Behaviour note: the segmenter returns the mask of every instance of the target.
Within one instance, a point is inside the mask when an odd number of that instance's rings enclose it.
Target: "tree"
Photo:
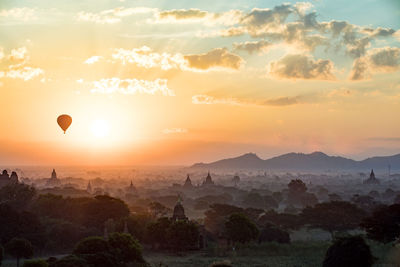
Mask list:
[[[19,183],[15,183],[17,184],[12,184],[5,186],[0,189],[0,203],[6,203],[15,208],[20,209],[18,210],[24,209],[30,204],[32,200],[36,193],[36,191],[34,187],[27,185]]]
[[[294,179],[296,180],[291,180],[291,181],[288,185],[289,192],[288,193],[288,203],[292,205],[296,205],[300,204],[303,205],[303,203],[302,199],[304,196],[307,190],[307,188],[305,184],[302,180],[298,179]]]
[[[228,239],[234,242],[246,243],[257,238],[259,231],[255,224],[244,215],[240,213],[236,213],[231,215],[230,215],[229,219],[225,222],[226,234]]]
[[[289,184],[288,185],[289,193],[292,194],[302,194],[306,192],[307,190],[306,184],[301,180],[299,179],[294,179],[296,180],[291,180]]]
[[[265,202],[263,197],[261,197],[261,195],[257,193],[248,193],[243,200],[242,204],[246,207],[261,208],[261,209],[265,207]]]
[[[108,252],[108,245],[107,241],[102,238],[103,237],[94,236],[93,237],[89,237],[85,238],[78,243],[73,251],[73,254],[77,255],[84,254],[93,254],[105,252]]]
[[[365,242],[363,238],[359,236],[353,236],[351,237],[346,237],[337,239],[332,246],[328,248],[323,263],[323,267],[352,267],[356,266],[371,267],[373,263],[373,257],[370,250],[369,246]]]
[[[273,210],[269,210],[271,211],[266,212],[263,216],[259,218],[258,223],[260,225],[272,224],[282,229],[289,230],[296,230],[303,226],[303,223],[299,216],[293,214],[285,213],[278,213]]]
[[[161,218],[160,217],[157,221],[150,224],[147,229],[147,237],[149,242],[155,247],[159,245],[162,247],[166,247],[168,242],[167,235],[167,230],[170,226],[172,222],[169,218],[165,217]]]
[[[345,231],[358,228],[361,222],[365,217],[366,213],[355,205],[351,203],[347,202],[333,201],[335,202],[320,203],[312,207],[306,207],[302,212],[300,216],[302,220],[312,228],[319,228],[330,232],[332,236],[335,231]]]
[[[118,220],[129,215],[129,209],[127,205],[122,200],[108,196],[104,195],[96,196],[94,200],[87,203],[84,208],[85,220],[85,224],[88,226],[94,226],[98,228],[102,228],[106,220],[111,219]]]
[[[226,221],[229,216],[234,213],[242,213],[243,209],[239,207],[234,206],[225,204],[212,204],[211,206],[210,204],[210,209],[205,212],[206,216],[204,220],[205,228],[213,234],[213,235],[220,236],[223,234],[225,221]]]
[[[69,255],[67,256],[62,258],[50,264],[50,267],[87,267],[88,265],[86,261],[82,258],[75,255]]]
[[[176,251],[182,251],[197,248],[199,240],[199,232],[198,228],[196,224],[190,221],[176,221],[171,224],[167,230],[167,237],[169,245]]]
[[[31,258],[33,255],[33,247],[31,243],[27,240],[22,238],[14,238],[6,244],[6,252],[17,260],[17,267],[19,267],[19,260],[22,258]]]
[[[142,250],[141,246],[137,240],[133,238],[130,234],[118,233],[114,233],[109,236],[108,243],[110,250],[111,254],[112,254],[117,258],[119,262],[125,263],[129,263],[133,262],[138,263],[143,263],[145,262],[142,255]]]
[[[366,230],[368,238],[384,243],[388,243],[394,241],[399,237],[400,233],[400,204],[394,204],[389,206],[383,206],[374,211],[371,216],[365,218],[361,224],[362,227]]]
[[[162,204],[158,202],[152,202],[149,204],[149,208],[152,213],[154,217],[158,218],[159,217],[164,217],[168,215],[171,211],[172,210],[166,207]]]
[[[264,242],[269,242],[286,243],[290,243],[290,236],[288,232],[278,228],[272,224],[268,224],[263,227],[263,228],[260,233],[259,239],[259,243]]]
[[[0,204],[0,240],[2,243],[6,243],[16,236],[22,237],[29,240],[35,244],[39,246],[43,244],[44,234],[44,230],[40,222],[38,217],[34,214],[27,211],[19,212],[7,204]]]
[[[23,267],[48,267],[48,263],[44,260],[40,259],[36,259],[34,260],[30,260],[24,261]]]
[[[4,250],[2,246],[0,244],[0,266],[1,266],[4,255]]]

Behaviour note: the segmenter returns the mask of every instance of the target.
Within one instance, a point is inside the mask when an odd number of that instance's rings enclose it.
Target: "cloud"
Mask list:
[[[104,57],[100,56],[93,56],[84,61],[84,64],[93,64],[97,62]]]
[[[296,2],[298,3],[294,4],[294,8],[301,14],[305,14],[306,12],[307,11],[313,7],[313,4],[309,2]]]
[[[301,98],[300,96],[297,96],[293,97],[282,97],[274,99],[265,100],[263,104],[265,105],[272,106],[285,106],[297,104],[301,103]]]
[[[103,79],[96,81],[91,82],[91,93],[108,94],[118,93],[123,94],[146,94],[155,95],[156,93],[160,93],[165,96],[175,96],[175,92],[168,88],[166,79],[157,79],[153,81],[133,79],[122,79],[114,77],[107,79]]]
[[[123,48],[117,49],[116,48],[112,56],[113,59],[122,62],[122,64],[126,64],[130,63],[135,64],[140,67],[149,68],[159,67],[164,70],[175,69],[180,68],[184,68],[186,63],[183,55],[179,54],[160,53],[154,52],[148,46],[144,46],[140,48],[134,48],[130,50],[122,49]]]
[[[178,9],[180,10],[174,9],[176,10],[172,10],[160,11],[157,16],[161,19],[173,18],[177,20],[195,19],[199,18],[203,18],[207,16],[209,12],[196,9]]]
[[[25,21],[32,20],[36,19],[35,9],[24,7],[20,8],[4,9],[0,10],[0,17],[2,17],[10,19],[17,19]]]
[[[1,46],[0,49],[0,61],[5,57],[4,50]]]
[[[265,9],[255,8],[253,9],[241,19],[241,24],[247,27],[250,34],[254,36],[260,35],[267,30],[272,28],[276,28],[282,24],[286,19],[294,10],[290,4],[281,4],[283,5],[276,6],[272,9],[266,8]]]
[[[369,141],[375,141],[392,142],[400,142],[400,137],[373,137],[366,139]]]
[[[196,95],[192,96],[192,103],[195,104],[207,104],[205,105],[218,104],[237,105],[242,105],[247,104],[232,98],[217,98],[212,96],[206,95]]]
[[[183,128],[166,128],[168,129],[163,129],[162,132],[164,134],[180,134],[187,133],[188,131],[187,129]]]
[[[350,74],[350,80],[361,80],[366,79],[371,77],[373,73],[384,72],[392,72],[396,71],[400,69],[400,48],[396,47],[385,47],[379,48],[371,49],[365,56],[355,59],[352,70]]]
[[[189,68],[201,70],[216,69],[221,69],[219,68],[227,69],[231,69],[238,70],[244,61],[241,57],[235,54],[231,53],[225,48],[216,48],[206,53],[198,55],[188,55],[184,56],[184,59],[187,60]]]
[[[27,48],[25,47],[19,47],[21,48],[13,49],[12,49],[8,58],[11,61],[26,61],[29,59],[28,52]]]
[[[226,12],[218,13],[214,13],[202,10],[196,9],[175,9],[173,10],[166,10],[157,12],[156,17],[156,23],[201,23],[205,25],[210,26],[218,24],[227,25],[233,25],[239,22],[242,15],[242,12],[238,10],[230,10]]]
[[[7,69],[0,72],[1,73],[0,78],[21,79],[27,81],[39,76],[43,75],[44,73],[43,69],[37,67],[27,66],[30,58],[26,47],[21,47],[19,48],[11,49],[10,54],[5,56],[4,52],[2,48],[0,50],[0,60],[7,57],[8,63]]]
[[[83,11],[79,12],[75,17],[76,21],[93,22],[99,24],[113,24],[121,22],[121,18],[129,16],[136,14],[147,13],[151,13],[156,11],[156,9],[144,7],[129,8],[119,7],[112,9],[106,10],[96,13],[87,12]]]
[[[334,66],[332,61],[319,59],[315,61],[312,57],[305,55],[287,55],[277,61],[275,61],[270,63],[270,74],[274,76],[279,78],[290,79],[306,79],[327,80],[331,80],[336,79],[332,73]]]
[[[21,79],[25,81],[31,80],[32,79],[40,75],[44,74],[44,72],[42,69],[25,66],[26,67],[24,67],[17,69],[13,69],[9,70],[4,73],[4,77],[15,79]]]
[[[268,51],[272,44],[272,43],[269,42],[264,40],[259,40],[261,41],[248,42],[238,43],[234,43],[234,50],[239,50],[246,51],[250,54],[255,53],[264,53]]]
[[[311,101],[308,96],[290,96],[274,98],[266,99],[249,99],[231,98],[217,97],[206,95],[200,94],[202,95],[196,95],[192,96],[192,104],[197,104],[209,105],[218,104],[240,106],[250,105],[251,106],[287,106],[305,103],[307,103]]]
[[[178,69],[189,71],[205,71],[210,70],[233,69],[237,70],[243,62],[243,59],[239,56],[229,52],[226,48],[217,48],[208,52],[203,54],[183,55],[179,53],[175,54],[165,53],[158,53],[153,51],[148,47],[144,46],[140,48],[133,48],[132,50],[120,49],[116,49],[112,56],[113,60],[119,61],[123,64],[127,64],[129,63],[134,64],[140,67],[151,68],[159,67],[163,70]]]

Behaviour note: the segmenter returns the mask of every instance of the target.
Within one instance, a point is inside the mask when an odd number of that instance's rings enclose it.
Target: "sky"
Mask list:
[[[290,152],[310,153],[316,151],[359,159],[377,155],[392,155],[400,152],[400,2],[393,0],[322,0],[305,2],[265,0],[214,1],[92,0],[77,1],[57,0],[1,0],[0,8],[0,162],[4,165],[187,165],[197,162],[208,162],[249,152],[257,153],[262,159]],[[57,124],[57,117],[62,114],[71,115],[73,122],[65,135]]]

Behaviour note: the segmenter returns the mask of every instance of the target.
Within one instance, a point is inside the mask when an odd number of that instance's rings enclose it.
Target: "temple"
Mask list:
[[[189,176],[189,174],[188,174],[185,182],[183,186],[185,187],[183,188],[189,189],[187,188],[192,188],[193,186],[191,180]]]
[[[3,170],[2,174],[0,176],[0,188],[1,188],[5,186],[18,183],[18,176],[16,172],[14,170],[11,174],[11,176],[10,177],[7,170]]]
[[[376,178],[374,172],[372,168],[370,175],[370,177],[362,183],[367,184],[380,184],[380,183],[379,179]]]
[[[133,184],[133,183],[131,180],[130,186],[126,188],[126,193],[131,194],[136,194],[137,192],[137,190]]]
[[[181,203],[181,198],[179,195],[178,200],[174,208],[172,219],[174,221],[188,221],[188,218],[186,217],[184,209]]]
[[[51,187],[56,187],[61,185],[61,181],[57,178],[57,175],[55,170],[54,168],[51,174],[51,178],[47,180],[46,185],[46,186]]]
[[[208,174],[205,180],[202,185],[204,186],[215,185],[213,181],[212,180],[210,173],[209,171]]]

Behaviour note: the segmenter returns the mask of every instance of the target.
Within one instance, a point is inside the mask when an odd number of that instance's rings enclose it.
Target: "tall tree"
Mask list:
[[[361,225],[365,229],[367,233],[368,238],[384,243],[388,243],[394,241],[399,238],[400,234],[400,204],[394,204],[389,206],[383,206],[374,211],[371,216],[365,218]]]
[[[19,267],[19,263],[21,258],[31,258],[33,255],[33,247],[31,243],[27,240],[22,238],[13,238],[13,239],[9,241],[6,245],[6,252],[13,257],[16,258],[17,263],[17,267]]]
[[[341,238],[337,239],[331,247],[327,250],[326,255],[323,262],[323,267],[353,267],[358,266],[367,267],[371,267],[373,263],[373,257],[370,250],[369,246],[365,243],[364,239],[359,236],[349,237]]]
[[[243,214],[239,213],[231,214],[229,218],[225,223],[226,235],[228,239],[234,242],[246,243],[252,240],[254,240],[258,237],[259,231],[255,224]]]
[[[330,232],[333,237],[334,231],[345,231],[354,229],[358,228],[362,220],[366,217],[366,213],[355,205],[351,203],[347,202],[337,201],[332,202],[322,203],[316,205],[313,207],[306,207],[300,215],[301,219],[312,228],[319,228]]]

